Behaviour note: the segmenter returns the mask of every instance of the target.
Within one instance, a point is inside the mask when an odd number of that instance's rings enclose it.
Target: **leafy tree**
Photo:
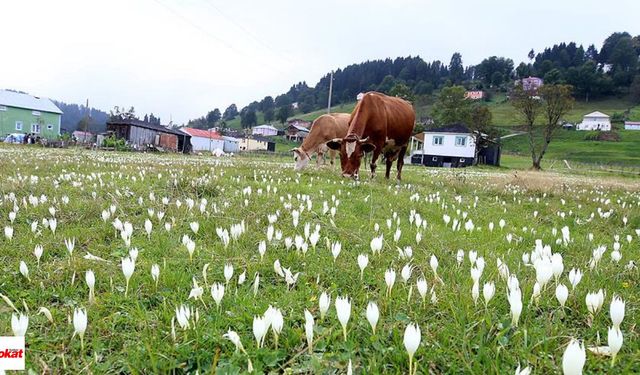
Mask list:
[[[206,122],[209,127],[213,127],[221,118],[222,117],[219,109],[215,108],[213,111],[209,111],[207,114],[206,118]]]
[[[475,144],[474,165],[478,165],[478,156],[481,149],[489,146],[490,140],[496,135],[496,131],[492,126],[492,113],[486,105],[475,105],[472,109],[469,123],[467,125],[472,132]]]
[[[533,75],[532,68],[533,67],[529,64],[525,64],[524,62],[521,62],[516,69],[516,74],[519,79],[525,78]]]
[[[450,61],[449,68],[449,76],[453,84],[458,84],[462,82],[464,74],[464,70],[462,60],[462,55],[456,51],[452,56]]]
[[[521,86],[516,86],[511,97],[511,103],[524,121],[527,134],[529,138],[529,143],[532,160],[532,168],[536,170],[541,170],[541,161],[544,156],[549,145],[553,139],[557,130],[561,128],[561,118],[572,108],[574,101],[571,95],[572,87],[569,85],[559,85],[545,84],[539,88],[537,92],[538,96],[530,92],[523,90]],[[542,121],[537,120],[542,115]]]
[[[629,92],[631,100],[635,103],[640,103],[640,74],[639,74],[634,77],[634,78],[632,83],[629,88]]]
[[[614,50],[621,39],[626,38],[631,38],[630,34],[626,32],[613,32],[610,36],[606,38],[600,51],[597,57],[599,63],[611,63],[611,57]]]
[[[406,100],[410,102],[413,102],[415,98],[414,94],[408,86],[402,83],[398,83],[389,91],[389,95],[399,97]]]
[[[256,113],[253,109],[246,107],[241,111],[240,115],[241,119],[241,124],[242,128],[250,128],[257,125],[257,118]]]
[[[499,86],[503,83],[504,77],[504,76],[501,72],[497,71],[494,71],[491,77],[491,84],[494,86]]]
[[[265,112],[270,109],[272,110],[275,108],[275,104],[273,98],[270,96],[265,96],[265,97],[260,103],[260,110],[264,112]]]
[[[110,111],[109,119],[110,121],[127,120],[138,120],[138,118],[135,114],[135,110],[133,106],[128,109],[127,111],[125,107],[114,106],[114,109]]]
[[[263,114],[265,122],[269,123],[273,121],[275,116],[274,109],[272,108],[266,108],[268,109],[264,110]]]
[[[226,108],[223,114],[222,118],[227,121],[233,120],[233,119],[239,115],[238,110],[236,105],[235,104],[231,104],[230,106]]]
[[[435,123],[439,125],[443,125],[457,123],[468,124],[471,122],[472,102],[465,98],[465,88],[461,86],[451,86],[442,89],[435,104],[434,103],[433,115]]]
[[[493,82],[493,78],[499,77],[494,73],[499,72],[502,76],[501,82],[508,79],[512,76],[514,63],[511,59],[496,56],[492,56],[483,60],[476,68],[478,78],[487,85],[491,85]]]
[[[562,72],[559,69],[555,68],[545,74],[543,78],[545,83],[552,84],[563,83],[564,81]]]
[[[386,75],[380,84],[377,89],[378,91],[383,93],[388,94],[394,86],[395,86],[396,82],[395,78],[391,75]]]
[[[614,82],[619,86],[628,86],[632,80],[638,65],[638,54],[635,49],[631,37],[621,37],[616,44],[610,54],[609,61],[612,65],[612,71]]]
[[[287,119],[293,115],[293,111],[291,105],[284,105],[280,107],[279,107],[277,111],[276,118],[281,124],[284,124],[287,120]]]

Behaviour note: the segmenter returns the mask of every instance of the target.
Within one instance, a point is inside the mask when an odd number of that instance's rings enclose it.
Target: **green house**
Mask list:
[[[16,133],[25,134],[32,133],[43,138],[52,139],[59,137],[60,133],[62,111],[49,99],[37,97],[26,94],[3,90],[0,90],[0,137],[4,138],[5,136]]]

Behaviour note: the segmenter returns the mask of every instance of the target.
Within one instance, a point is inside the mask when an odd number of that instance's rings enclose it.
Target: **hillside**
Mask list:
[[[612,116],[629,111],[628,119],[634,121],[640,121],[640,105],[635,105],[626,100],[618,99],[606,99],[602,100],[594,100],[587,102],[577,101],[574,107],[565,118],[565,120],[572,123],[576,123],[581,121],[583,115],[595,111],[600,111]],[[487,104],[493,115],[493,125],[500,127],[511,127],[521,125],[521,121],[516,112],[504,95],[497,95]],[[414,106],[417,117],[429,116],[432,108],[432,104],[425,104],[425,100],[419,100]],[[322,109],[305,114],[298,113],[289,118],[297,118],[312,121],[321,115],[326,113],[326,109]],[[332,107],[332,112],[345,112],[350,113],[355,106],[355,102],[351,102],[337,105]],[[231,121],[226,122],[228,126],[235,129],[241,129],[239,116]],[[264,124],[264,117],[262,112],[257,112],[258,124]],[[272,121],[273,126],[281,127],[281,124]]]
[[[621,138],[619,142],[588,141],[584,139],[589,132],[570,130],[572,131],[560,130],[556,138],[549,144],[545,159],[566,160],[577,162],[595,164],[608,164],[632,166],[640,166],[640,131],[628,131],[622,130],[618,132]],[[502,140],[502,151],[506,154],[512,153],[527,156],[529,155],[528,136],[522,135],[511,137]]]

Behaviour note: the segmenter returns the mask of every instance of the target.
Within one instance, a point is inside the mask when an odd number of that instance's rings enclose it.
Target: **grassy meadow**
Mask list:
[[[420,327],[420,343],[412,361],[416,374],[512,374],[519,365],[535,374],[561,373],[563,352],[573,337],[588,347],[606,346],[612,297],[618,296],[626,302],[625,318],[619,327],[625,340],[612,368],[611,358],[586,350],[585,373],[640,373],[639,289],[640,277],[640,179],[547,172],[539,173],[490,168],[451,170],[405,167],[402,184],[381,178],[356,182],[339,177],[337,168],[311,166],[302,173],[294,173],[291,160],[272,158],[226,158],[0,146],[0,228],[0,294],[0,335],[12,335],[12,314],[28,316],[26,364],[31,373],[154,374],[170,373],[229,374],[247,373],[250,363],[254,373],[321,374],[408,374],[410,361],[404,343],[404,332],[411,323]],[[277,346],[273,330],[268,331],[261,346],[254,337],[256,318],[263,315],[271,305],[284,316]],[[532,259],[550,259],[551,253],[560,254],[563,268],[556,276],[546,280],[537,297],[532,296],[538,276]],[[345,341],[335,302],[338,296],[350,299],[350,310]],[[514,320],[506,291],[515,288],[513,278],[518,280],[522,306],[521,316]],[[82,344],[74,332],[74,310],[86,308],[88,321]],[[595,314],[588,312],[586,294],[604,290],[604,303]],[[365,314],[369,302],[376,302],[380,314],[374,334]],[[121,263],[125,257],[136,264],[127,289]],[[89,269],[95,274],[95,300],[91,302],[85,278]],[[556,286],[563,283],[569,290],[564,308],[556,298]],[[308,346],[306,309],[314,317],[312,347]],[[574,267],[585,274],[574,289],[567,276]],[[324,291],[332,301],[322,319],[319,298]],[[213,285],[225,287],[219,306],[210,293]],[[236,331],[244,351],[222,335]],[[495,296],[485,303],[484,285],[494,284]],[[473,274],[479,272],[479,297],[473,299]],[[394,270],[396,276],[391,288],[384,273]],[[369,257],[362,272],[357,259],[360,254]],[[150,270],[154,264],[160,268],[156,284]],[[182,306],[191,313],[188,318],[175,313]],[[40,260],[34,255],[35,246],[43,246]],[[371,241],[382,236],[378,253]],[[41,311],[42,306],[50,311],[52,322]],[[426,281],[426,292],[417,284]]]

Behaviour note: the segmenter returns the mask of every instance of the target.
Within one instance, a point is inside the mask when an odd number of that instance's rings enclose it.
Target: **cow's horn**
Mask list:
[[[364,143],[368,142],[369,138],[370,137],[366,137],[366,138],[359,140],[359,143]]]

